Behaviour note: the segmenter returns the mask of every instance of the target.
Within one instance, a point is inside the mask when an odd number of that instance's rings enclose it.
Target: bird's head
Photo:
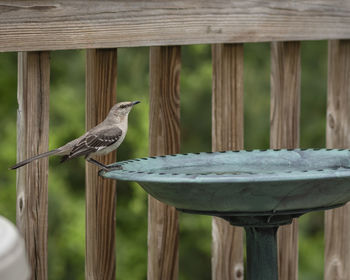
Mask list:
[[[116,117],[118,118],[122,118],[128,115],[134,105],[135,105],[141,102],[139,101],[136,101],[132,102],[121,102],[116,104],[111,108],[110,113],[111,114]]]

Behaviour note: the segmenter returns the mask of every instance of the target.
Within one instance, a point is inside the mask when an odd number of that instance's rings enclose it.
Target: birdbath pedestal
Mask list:
[[[100,171],[100,175],[114,179],[138,182],[144,190],[157,199],[187,213],[217,216],[229,221],[231,225],[244,226],[247,239],[247,280],[278,280],[278,275],[276,234],[279,226],[291,223],[292,219],[311,211],[330,209],[344,205],[350,198],[350,150],[328,150],[324,149],[316,150],[309,149],[305,150],[296,149],[294,150],[276,150],[230,151],[210,153],[180,154],[136,159],[115,163],[121,166],[120,170]]]

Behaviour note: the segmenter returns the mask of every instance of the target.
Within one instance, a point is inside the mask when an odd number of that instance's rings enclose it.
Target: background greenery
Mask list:
[[[50,160],[49,193],[49,279],[84,279],[85,213],[84,164],[82,159],[73,160],[61,165],[56,157]],[[211,52],[209,44],[182,47],[181,98],[181,117],[182,145],[181,152],[209,151],[211,147]],[[50,135],[50,148],[55,148],[84,133],[84,123],[85,51],[57,51],[51,53]],[[147,197],[144,191],[136,185],[119,182],[117,200],[117,279],[146,279],[147,253]],[[129,158],[148,156],[148,48],[123,48],[118,50],[118,76],[117,97],[119,101],[134,100],[143,101],[131,112],[129,131],[125,141],[118,151],[118,160],[124,160]],[[269,44],[246,44],[244,48],[245,128],[245,149],[268,148],[269,144],[270,55]],[[327,42],[302,42],[302,55],[301,147],[325,147],[326,90],[327,84]],[[1,137],[0,162],[0,213],[15,222],[15,172],[6,169],[16,161],[16,111],[17,55],[13,53],[0,53],[0,133]],[[180,280],[210,279],[211,225],[211,218],[180,213]],[[303,216],[300,220],[300,237],[299,278],[303,280],[323,279],[323,213],[314,213]]]

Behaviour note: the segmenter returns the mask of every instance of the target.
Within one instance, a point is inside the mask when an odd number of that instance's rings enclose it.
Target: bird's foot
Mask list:
[[[103,173],[109,172],[115,170],[119,170],[123,169],[121,165],[116,165],[112,166],[110,166],[102,167],[99,171],[98,173],[101,177]]]

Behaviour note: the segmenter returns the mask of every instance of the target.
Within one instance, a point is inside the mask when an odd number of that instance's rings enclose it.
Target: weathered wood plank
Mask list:
[[[208,43],[227,43],[269,41],[310,40],[350,38],[350,2],[341,0],[315,0],[291,1],[268,0],[264,1],[250,0],[218,0],[214,1],[206,0],[195,0],[189,1],[183,0],[167,1],[153,0],[147,1],[137,0],[104,1],[94,0],[89,1],[77,0],[0,0],[0,51],[16,51],[95,48],[105,48],[133,46],[176,45]]]
[[[50,61],[48,52],[26,52],[18,54],[18,99],[17,128],[17,162],[21,161],[32,156],[48,151],[49,125],[49,102],[50,80]],[[33,162],[17,170],[17,199],[16,212],[17,226],[25,240],[25,244],[30,265],[32,272],[31,279],[39,280],[43,280],[47,279],[47,245],[48,215],[48,159],[44,158]]]
[[[115,279],[116,265],[115,242],[116,198],[116,185],[114,180],[104,179],[98,175],[98,168],[90,163],[86,163],[86,249],[85,278],[90,280],[109,279]],[[117,49],[94,49],[87,51],[86,70],[86,128],[87,130],[99,123],[105,118],[110,109],[116,102],[117,59]],[[115,152],[107,155],[96,157],[97,160],[107,164],[115,162],[116,158]]]
[[[278,149],[283,148],[295,148],[299,146],[299,131],[300,109],[300,77],[301,71],[300,42],[276,42],[271,44],[271,113],[270,120],[271,124],[270,139],[270,147]],[[290,280],[294,280],[298,278],[298,224],[295,219],[291,225],[281,226],[277,235],[279,251],[278,257],[279,267],[279,279]]]
[[[243,44],[218,44],[212,46],[213,73],[212,106],[212,151],[243,149],[243,140],[244,136],[243,125]],[[212,223],[212,234],[213,238],[212,253],[212,280],[219,280],[223,279],[232,280],[242,280],[244,275],[243,256],[243,232],[242,228],[232,226],[227,222],[222,219],[214,217]]]
[[[327,115],[326,144],[328,148],[350,148],[350,40],[339,41],[329,41],[328,60],[328,94]],[[325,254],[324,279],[331,280],[343,280],[350,279],[350,269],[349,265],[350,259],[350,241],[349,237],[350,227],[350,204],[334,210],[326,211],[325,218]]]
[[[150,47],[150,111],[149,150],[151,156],[178,153],[180,149],[180,83],[181,51],[180,47],[174,46]],[[178,278],[178,214],[175,208],[162,203],[149,196],[148,229],[148,280],[159,280],[166,279],[173,280]]]

